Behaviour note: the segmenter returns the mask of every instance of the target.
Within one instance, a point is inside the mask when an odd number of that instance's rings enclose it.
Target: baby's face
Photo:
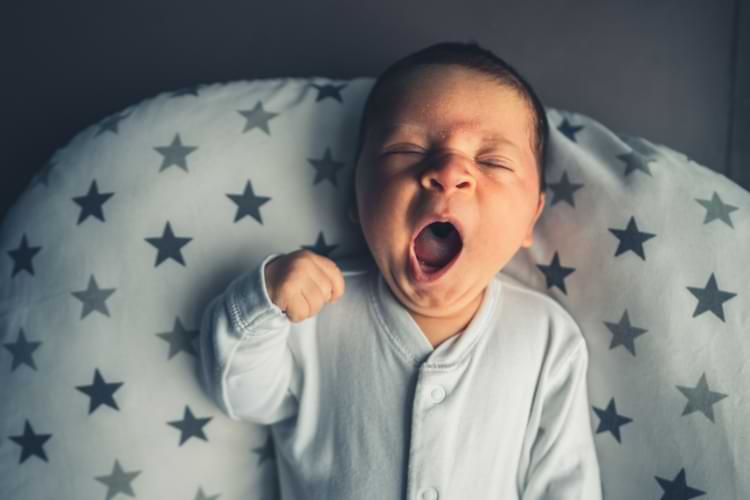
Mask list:
[[[389,82],[370,121],[356,173],[357,216],[370,251],[385,280],[400,302],[414,313],[436,318],[454,315],[475,303],[494,275],[503,268],[521,246],[532,245],[533,227],[544,206],[544,194],[539,192],[539,178],[532,146],[532,114],[522,97],[484,74],[455,65],[427,65]],[[430,214],[453,217],[461,231],[460,252],[439,278],[429,281],[421,280],[414,248],[415,237]],[[453,234],[444,241],[458,241]]]

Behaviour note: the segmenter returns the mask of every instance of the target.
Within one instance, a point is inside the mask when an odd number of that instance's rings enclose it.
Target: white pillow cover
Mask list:
[[[359,113],[374,79],[334,80],[313,78],[242,81],[193,87],[147,99],[80,132],[51,158],[11,209],[0,229],[3,257],[0,274],[0,498],[97,500],[124,497],[198,500],[276,497],[274,453],[267,428],[228,419],[207,397],[199,381],[195,342],[203,307],[237,275],[258,265],[264,255],[307,247],[333,258],[366,251],[365,243],[346,215]],[[522,249],[503,272],[558,299],[580,324],[590,353],[589,398],[606,499],[746,498],[750,489],[745,463],[750,455],[748,379],[750,352],[749,192],[671,149],[638,138],[619,136],[587,116],[548,108],[551,130],[547,201],[531,250]]]

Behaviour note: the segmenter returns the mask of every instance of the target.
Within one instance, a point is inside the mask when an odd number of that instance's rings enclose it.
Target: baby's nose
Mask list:
[[[437,189],[448,193],[456,189],[473,189],[475,182],[474,178],[469,168],[469,160],[462,155],[449,153],[438,154],[432,160],[430,166],[422,173],[421,184],[427,189]]]

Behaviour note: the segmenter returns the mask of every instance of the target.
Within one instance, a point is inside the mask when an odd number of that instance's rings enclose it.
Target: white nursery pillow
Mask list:
[[[267,428],[229,419],[210,401],[200,385],[196,339],[203,307],[240,273],[256,267],[265,255],[307,247],[334,259],[368,251],[346,214],[359,114],[373,79],[341,81],[314,78],[242,81],[193,87],[147,99],[82,131],[52,157],[10,211],[0,229],[0,242],[7,256],[0,265],[0,402],[0,498],[110,499],[119,495],[140,498],[191,499],[273,498],[277,494],[273,448]],[[747,370],[750,353],[750,273],[748,266],[750,194],[735,184],[669,149],[638,138],[621,137],[583,115],[547,109],[551,127],[547,203],[530,250],[521,249],[504,272],[558,299],[575,318],[584,332],[590,355],[588,380],[592,422],[606,498],[742,498],[750,489],[743,458],[749,456]]]

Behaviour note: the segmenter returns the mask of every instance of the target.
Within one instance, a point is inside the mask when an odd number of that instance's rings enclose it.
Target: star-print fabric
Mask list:
[[[273,443],[266,427],[230,420],[209,400],[200,383],[196,340],[204,307],[240,273],[255,268],[268,253],[308,248],[334,260],[368,251],[364,239],[347,217],[359,114],[374,79],[335,80],[313,78],[242,81],[204,85],[163,93],[109,116],[80,132],[44,165],[11,209],[0,227],[0,498],[103,500],[128,497],[197,500],[274,499],[278,494]],[[590,353],[588,380],[592,425],[607,500],[643,499],[748,498],[750,483],[746,470],[750,449],[750,402],[748,385],[750,350],[750,194],[733,182],[662,145],[616,133],[580,114],[547,108],[551,129],[545,210],[536,227],[533,247],[520,250],[503,271],[559,300],[581,326]]]

